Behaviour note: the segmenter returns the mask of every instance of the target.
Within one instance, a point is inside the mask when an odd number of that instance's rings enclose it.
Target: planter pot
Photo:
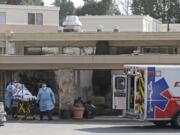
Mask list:
[[[73,117],[77,119],[82,119],[84,114],[85,108],[83,107],[73,107],[72,109],[73,113]]]

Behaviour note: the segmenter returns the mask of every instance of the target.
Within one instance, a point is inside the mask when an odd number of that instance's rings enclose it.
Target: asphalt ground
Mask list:
[[[52,121],[45,120],[41,121],[37,119],[38,120],[10,120],[5,123],[5,125],[0,127],[0,135],[34,135],[38,134],[41,135],[92,135],[96,134],[101,135],[112,135],[117,134],[119,135],[124,134],[137,135],[141,134],[166,135],[179,135],[180,133],[180,129],[174,129],[170,126],[165,127],[161,128],[157,127],[153,124],[151,122],[133,121],[135,120],[124,119],[119,117],[115,119],[117,117],[110,117],[103,116],[99,117],[95,117],[94,119],[90,120],[85,119],[81,120],[73,119],[55,119]]]

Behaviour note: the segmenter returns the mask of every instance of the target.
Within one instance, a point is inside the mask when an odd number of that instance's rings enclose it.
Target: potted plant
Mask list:
[[[74,104],[72,109],[73,113],[73,118],[80,119],[82,119],[84,114],[85,108],[84,106],[84,102],[82,101],[80,97],[79,98],[74,100]]]

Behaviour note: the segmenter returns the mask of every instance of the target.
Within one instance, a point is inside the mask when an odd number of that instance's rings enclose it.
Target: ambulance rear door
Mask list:
[[[126,105],[127,95],[127,76],[125,75],[113,75],[113,109],[115,109],[126,110],[127,104]]]

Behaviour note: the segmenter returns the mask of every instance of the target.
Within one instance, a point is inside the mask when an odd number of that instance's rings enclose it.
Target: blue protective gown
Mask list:
[[[14,84],[13,86],[12,83],[9,83],[7,87],[6,86],[5,97],[5,105],[7,108],[11,108],[12,104],[13,95],[15,88]]]
[[[48,111],[52,111],[50,110],[54,109],[55,105],[55,97],[53,92],[51,88],[45,87],[47,88],[40,88],[38,92],[37,99],[38,104],[39,103],[40,110],[41,112]]]

